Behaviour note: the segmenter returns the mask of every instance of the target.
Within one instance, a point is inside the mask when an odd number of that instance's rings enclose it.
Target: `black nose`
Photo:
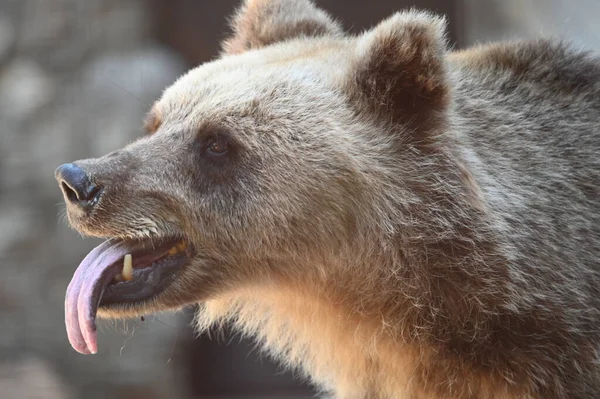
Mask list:
[[[78,166],[70,163],[62,165],[56,169],[55,176],[67,200],[71,203],[79,206],[85,210],[87,210],[94,206],[100,191],[99,187],[92,183],[84,170]]]

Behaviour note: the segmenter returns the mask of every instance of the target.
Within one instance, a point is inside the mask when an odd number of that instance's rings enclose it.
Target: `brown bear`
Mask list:
[[[553,40],[492,44],[453,53],[447,48],[444,19],[425,12],[399,12],[360,36],[347,35],[330,17],[307,0],[248,0],[233,19],[233,36],[224,43],[222,57],[190,71],[164,92],[147,116],[148,135],[111,154],[60,166],[55,173],[66,200],[70,224],[83,234],[108,239],[88,255],[77,270],[66,294],[66,324],[71,345],[81,353],[97,353],[95,316],[122,318],[199,303],[198,329],[229,321],[258,340],[284,364],[301,369],[322,391],[339,399],[454,398],[597,398],[600,391],[600,58]]]

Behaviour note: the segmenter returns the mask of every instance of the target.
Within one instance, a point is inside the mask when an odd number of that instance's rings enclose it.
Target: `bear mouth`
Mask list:
[[[125,306],[151,300],[166,289],[177,277],[181,269],[188,264],[193,255],[193,248],[180,238],[170,238],[159,240],[108,240],[92,250],[79,265],[68,287],[65,300],[65,319],[68,338],[73,348],[84,355],[97,353],[96,316],[99,307]]]

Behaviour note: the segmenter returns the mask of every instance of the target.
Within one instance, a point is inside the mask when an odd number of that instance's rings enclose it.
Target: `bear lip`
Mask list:
[[[181,239],[163,239],[160,243],[155,242],[134,240],[108,240],[96,247],[86,256],[77,269],[67,289],[65,300],[65,323],[69,341],[74,349],[83,354],[97,354],[96,314],[99,307],[115,304],[134,303],[149,299],[163,291],[177,276],[177,272],[187,263],[191,256],[191,249],[187,248]],[[133,280],[117,282],[123,267],[123,258],[130,253],[133,259]]]

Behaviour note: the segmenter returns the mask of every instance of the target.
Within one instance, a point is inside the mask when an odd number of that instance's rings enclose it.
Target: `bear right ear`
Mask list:
[[[446,58],[447,52],[445,34],[446,23],[444,19],[426,12],[410,11],[397,13],[357,39],[357,47],[349,85],[350,95],[359,103],[359,109],[378,114],[382,120],[390,120],[408,127],[419,134],[439,128],[445,121],[446,114],[450,101],[450,84],[446,72]]]
[[[275,43],[303,36],[309,37],[328,36],[343,36],[342,28],[324,11],[315,7],[310,0],[246,0],[242,6],[234,16],[231,23],[233,35],[222,44],[224,54],[235,54],[262,47]]]

